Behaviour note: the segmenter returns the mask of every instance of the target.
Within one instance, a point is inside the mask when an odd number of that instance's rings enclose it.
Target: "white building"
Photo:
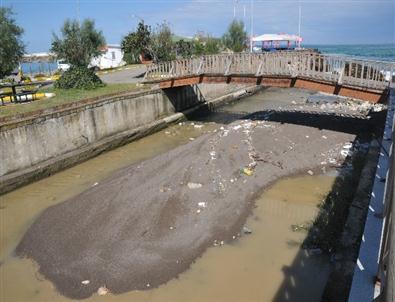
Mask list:
[[[127,63],[123,60],[123,53],[120,45],[109,44],[105,46],[101,49],[101,55],[93,59],[89,65],[89,67],[96,67],[99,69],[103,69],[114,68],[122,66]],[[58,69],[65,71],[70,67],[68,63],[64,60],[58,60]]]
[[[123,59],[123,53],[120,45],[110,44],[107,45],[101,49],[102,54],[98,57],[93,59],[91,62],[90,66],[92,67],[94,66],[100,68],[98,69],[103,69],[114,68],[122,66],[126,64],[126,63]]]

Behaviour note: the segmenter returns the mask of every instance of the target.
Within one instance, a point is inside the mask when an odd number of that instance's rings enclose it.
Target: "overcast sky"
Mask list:
[[[234,4],[236,4],[236,18],[245,20],[247,31],[250,32],[250,23],[251,17],[250,0],[212,0],[106,0],[0,0],[2,6],[11,7],[16,14],[17,23],[25,29],[24,39],[28,52],[49,51],[53,32],[58,32],[65,19],[70,18],[90,18],[95,20],[97,28],[101,29],[108,43],[118,44],[126,33],[134,29],[140,18],[144,19],[150,26],[165,20],[169,22],[174,32],[179,35],[186,36],[192,36],[199,30],[215,36],[221,36],[234,17]],[[301,0],[302,15],[301,32],[305,44],[372,44],[395,43],[395,0],[351,0],[347,1],[333,0]],[[254,0],[254,33],[258,35],[266,33],[298,33],[298,1],[272,0]],[[244,18],[244,7],[246,13]]]

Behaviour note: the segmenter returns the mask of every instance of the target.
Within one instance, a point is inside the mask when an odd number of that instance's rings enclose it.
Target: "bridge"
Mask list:
[[[390,81],[395,69],[395,63],[356,59],[322,54],[308,51],[286,52],[255,54],[246,53],[209,55],[195,58],[177,60],[149,65],[144,79],[144,83],[158,83],[160,88],[164,89],[201,83],[241,83],[280,87],[292,87],[309,89],[368,101],[376,103],[385,100],[388,94]]]

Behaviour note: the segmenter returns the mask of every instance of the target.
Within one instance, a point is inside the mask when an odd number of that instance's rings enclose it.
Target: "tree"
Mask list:
[[[205,54],[215,54],[219,53],[220,49],[220,40],[217,38],[215,38],[208,36],[205,43]]]
[[[172,33],[169,25],[165,22],[161,23],[163,24],[158,24],[152,36],[152,41],[150,49],[151,53],[153,57],[156,62],[167,61],[175,59],[174,44],[172,38]]]
[[[205,53],[205,45],[202,41],[198,39],[194,39],[193,42],[193,55],[197,56],[204,55]]]
[[[226,47],[234,52],[239,52],[243,51],[246,47],[247,34],[246,33],[244,29],[244,22],[235,20],[229,25],[228,30],[223,36],[223,43]]]
[[[70,64],[75,66],[86,67],[91,63],[91,59],[100,55],[100,48],[105,45],[105,40],[102,32],[95,29],[94,21],[87,19],[81,24],[75,20],[66,20],[62,28],[61,29],[62,37],[59,37],[55,34],[53,34],[52,51],[55,52],[58,58],[65,59]]]
[[[103,84],[99,77],[91,70],[88,67],[92,59],[102,54],[100,49],[105,45],[105,40],[102,32],[95,29],[94,21],[87,19],[81,24],[77,21],[66,20],[61,30],[62,36],[58,37],[55,33],[53,36],[52,49],[59,59],[64,59],[72,66],[61,77],[55,84],[55,87],[68,89],[73,88],[91,89],[99,86],[103,86]]]
[[[21,37],[23,33],[23,29],[17,25],[15,21],[12,17],[13,13],[11,9],[2,7],[0,10],[0,79],[10,74],[18,65],[20,60],[23,55],[25,48],[23,43]]]
[[[180,39],[180,40],[176,42],[174,48],[175,48],[176,56],[178,57],[185,58],[189,58],[192,56],[193,50],[193,46],[192,42],[188,41],[183,40],[185,39]]]
[[[137,28],[136,32],[131,32],[122,39],[121,46],[124,53],[124,58],[126,62],[130,64],[139,62],[139,55],[148,56],[149,54],[149,50],[151,42],[151,28],[147,25],[144,24],[144,21],[140,21]]]

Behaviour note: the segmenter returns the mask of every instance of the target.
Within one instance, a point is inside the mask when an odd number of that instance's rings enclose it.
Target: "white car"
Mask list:
[[[64,60],[58,60],[57,63],[58,70],[65,71],[67,71],[70,67],[70,65]]]

